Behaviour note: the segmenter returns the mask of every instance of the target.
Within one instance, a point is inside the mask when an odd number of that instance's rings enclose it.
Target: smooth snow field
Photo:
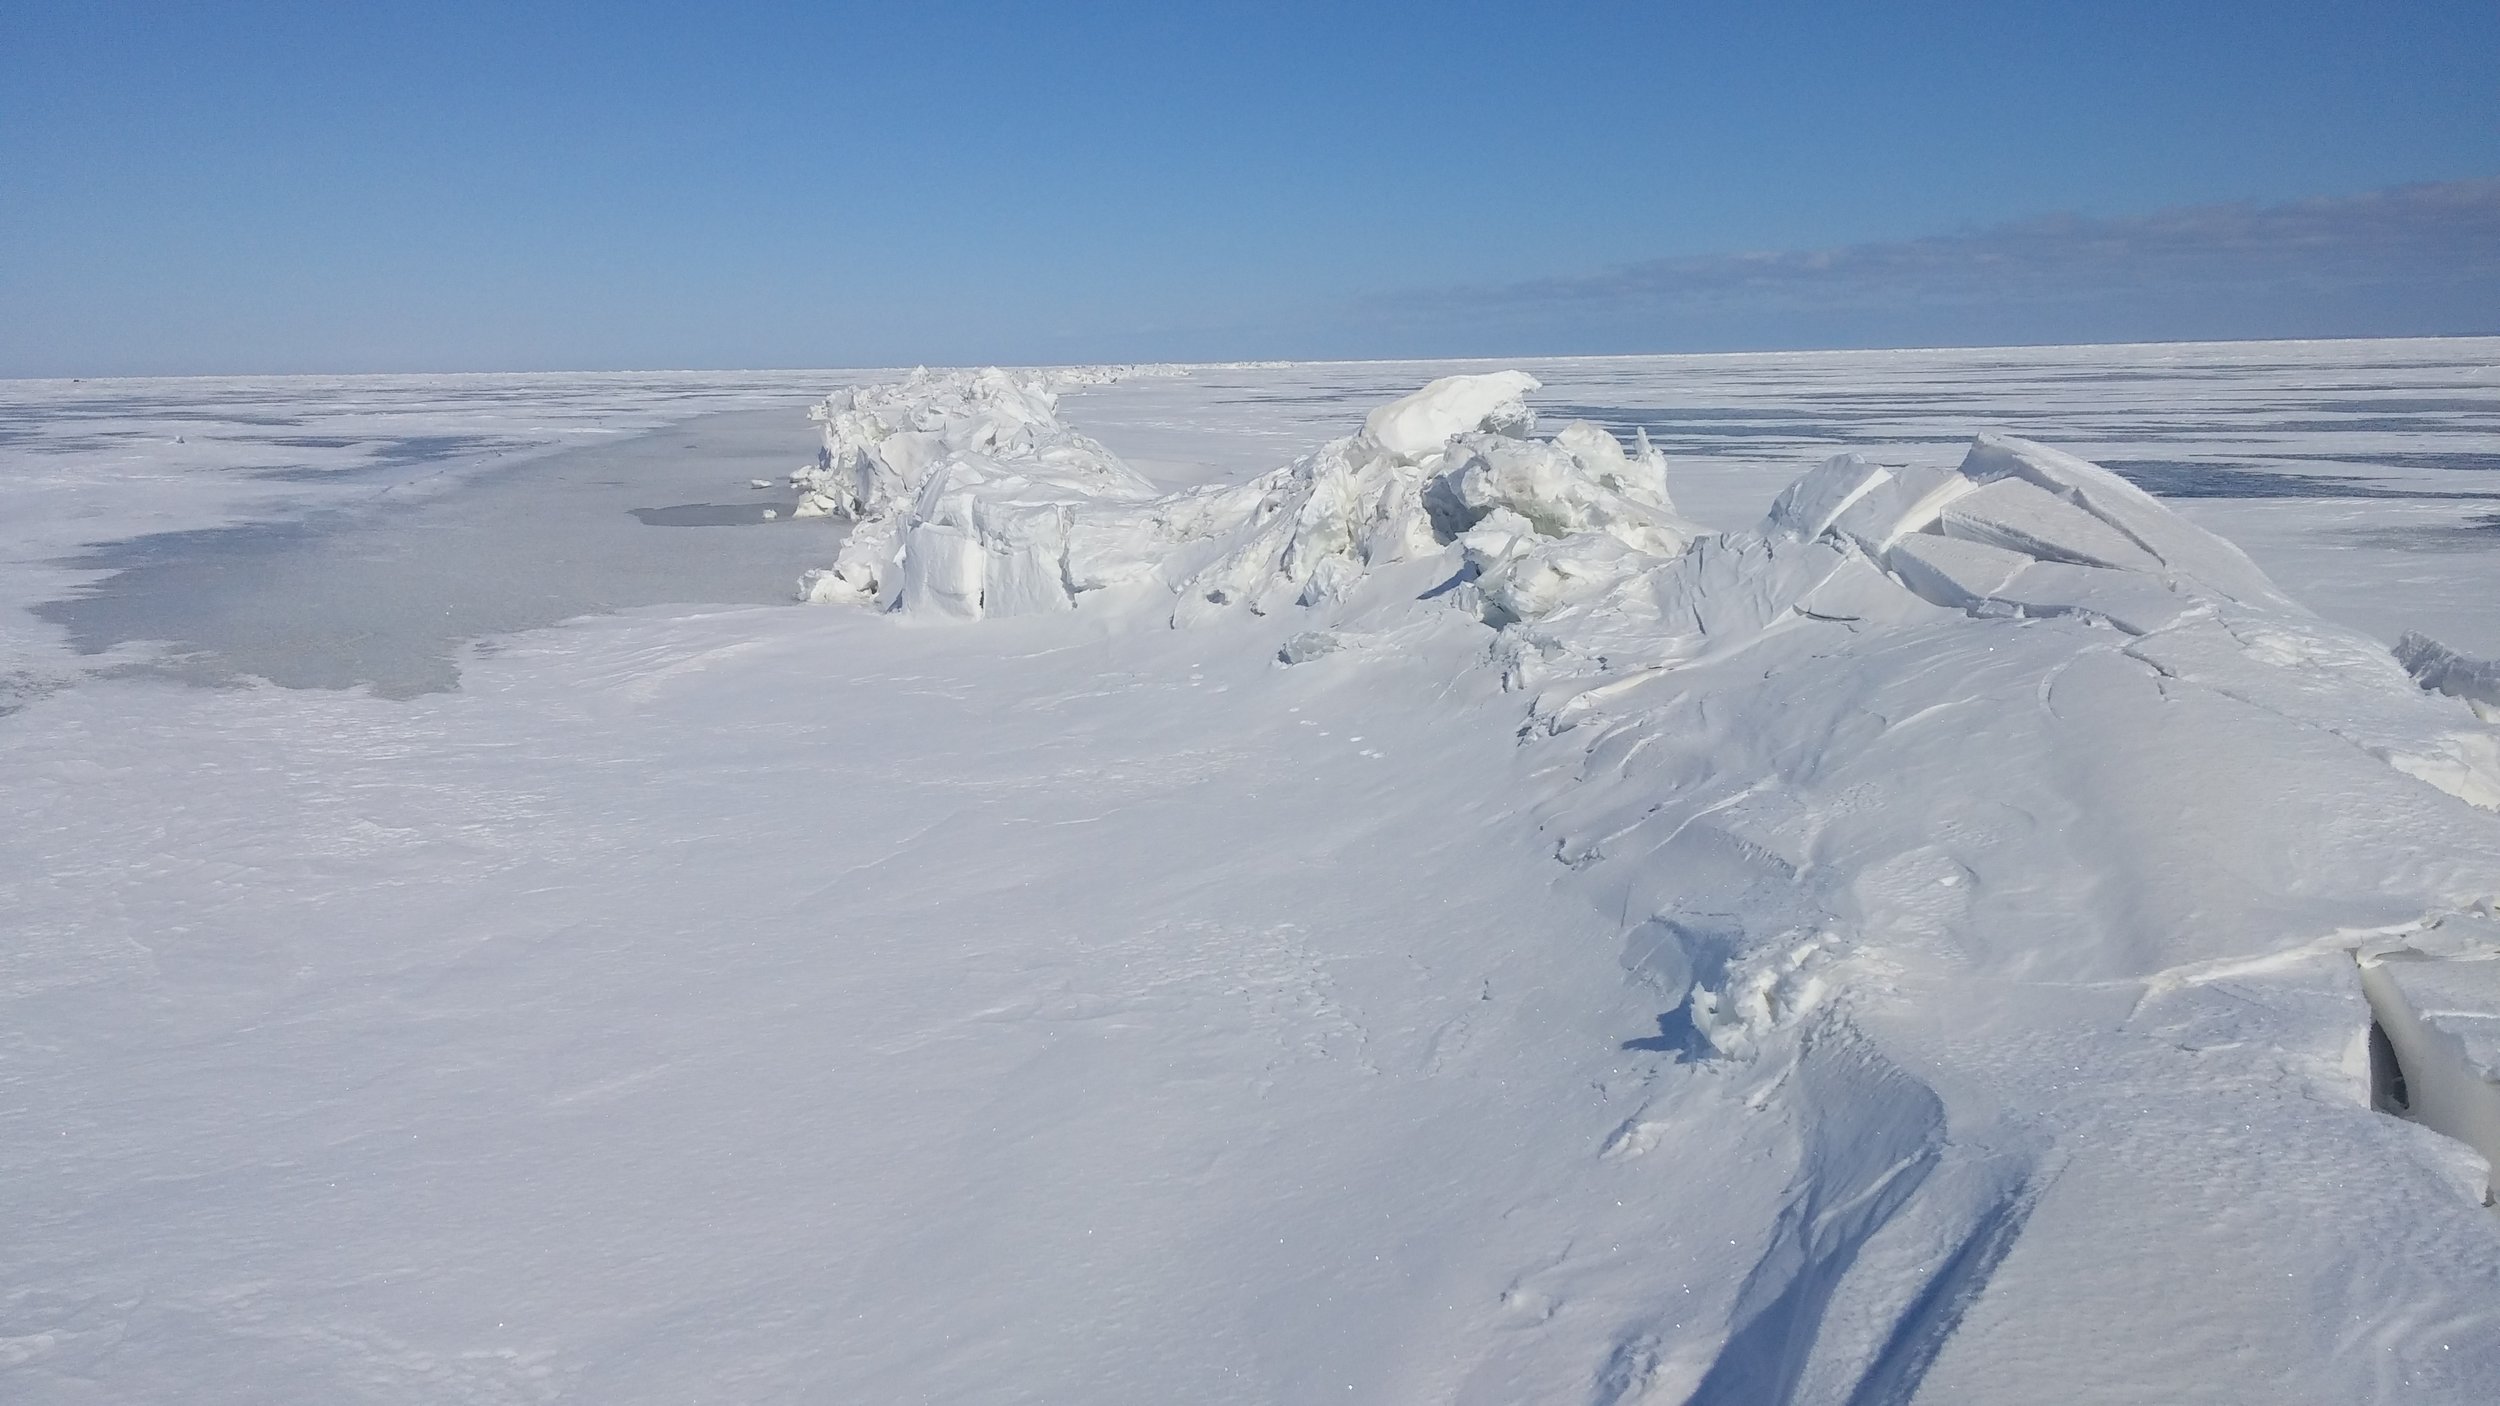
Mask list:
[[[2500,538],[2500,339],[1071,371],[0,382],[0,789],[11,815],[0,865],[0,1400],[15,1402],[2259,1403],[2500,1402]]]

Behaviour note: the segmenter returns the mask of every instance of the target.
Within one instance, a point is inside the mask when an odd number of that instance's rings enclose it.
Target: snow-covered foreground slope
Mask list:
[[[2500,1385],[2500,1226],[2482,1205],[2477,994],[2500,939],[2494,731],[2459,697],[2423,692],[2379,643],[2317,620],[2229,548],[2087,464],[1983,441],[1957,471],[1840,461],[1726,535],[1688,519],[1672,462],[1552,424],[1526,436],[1517,381],[1446,388],[1370,434],[1176,499],[1014,384],[876,393],[945,451],[894,469],[820,592],[902,606],[630,615],[541,632],[465,662],[460,690],[402,701],[103,677],[0,719],[0,783],[13,802],[0,1371],[24,1400],[2488,1401]]]

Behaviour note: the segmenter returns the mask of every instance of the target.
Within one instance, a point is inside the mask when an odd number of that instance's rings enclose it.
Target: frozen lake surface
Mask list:
[[[96,547],[71,564],[110,574],[65,598],[38,606],[36,615],[67,630],[73,648],[91,655],[145,640],[169,646],[164,667],[201,683],[257,677],[290,687],[369,688],[391,698],[456,686],[459,656],[469,644],[586,615],[668,604],[763,604],[789,601],[796,577],[838,548],[839,529],[824,520],[791,520],[791,494],[750,490],[753,478],[780,479],[814,452],[803,399],[776,408],[711,414],[662,430],[475,471],[455,488],[404,502],[379,494],[298,517],[161,533]],[[390,477],[404,466],[386,453],[362,469],[319,472]]]
[[[0,843],[0,1397],[15,1402],[1314,1401],[1511,1403],[2487,1402],[2500,1397],[2500,1220],[2486,1206],[2500,1089],[2500,729],[2408,680],[2382,647],[2407,629],[2500,655],[2500,340],[1622,359],[1528,363],[1545,432],[1576,416],[1663,447],[1673,512],[1577,480],[1479,474],[1467,492],[1565,495],[1610,528],[1563,539],[1484,510],[1462,542],[1421,530],[1420,485],[1455,495],[1462,437],[1408,460],[1346,444],[1254,489],[1292,507],[1216,531],[1224,494],[1341,435],[1450,364],[1205,368],[1065,387],[1053,417],[1001,436],[942,377],[893,401],[998,470],[972,509],[986,543],[1105,512],[1162,559],[1050,612],[964,622],[796,601],[800,571],[833,563],[846,528],[790,514],[816,396],[892,372],[0,384],[0,784],[13,818]],[[1895,540],[1808,491],[1755,533],[1782,487],[1841,449],[1968,494],[1951,519]],[[2050,456],[1963,456],[1992,427],[2081,453],[2162,494],[2186,523]],[[1082,432],[1151,481],[1136,497],[1065,495]],[[861,523],[955,529],[935,489]],[[2070,486],[2137,537],[2052,497],[2005,465]],[[2197,526],[2241,543],[2297,606]]]

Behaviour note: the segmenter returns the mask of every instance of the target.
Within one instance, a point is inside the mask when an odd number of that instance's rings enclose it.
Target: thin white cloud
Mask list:
[[[2500,332],[2500,179],[2423,184],[2280,205],[2221,204],[2117,218],[2056,215],[1965,233],[1820,250],[1725,254],[1646,261],[1598,273],[1382,298],[1371,311],[1387,323],[1431,329],[1461,318],[1568,339],[1575,331],[1604,341],[1647,328],[1653,341],[1767,345],[1868,344],[1946,337],[2017,340]]]

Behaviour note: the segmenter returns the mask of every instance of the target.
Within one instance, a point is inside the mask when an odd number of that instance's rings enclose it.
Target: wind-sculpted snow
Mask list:
[[[1247,484],[1163,496],[1057,417],[1046,387],[987,372],[835,396],[810,502],[857,517],[850,547],[810,594],[953,618],[1090,607],[1159,627],[1273,616],[1282,662],[1326,671],[1460,628],[1517,699],[1505,719],[1542,767],[1530,807],[1573,891],[1622,923],[1627,978],[1656,992],[1660,1033],[1628,1045],[1720,1071],[1796,1129],[1790,1191],[1752,1272],[1716,1330],[1633,1313],[1592,1381],[1594,1399],[1738,1402],[2105,1399],[2192,1364],[2113,1363],[2097,1388],[2024,1345],[2083,1302],[2102,1341],[2228,1341],[2265,1360],[2252,1378],[2332,1400],[2372,1400],[2426,1359],[2485,1383],[2500,1377],[2491,1228],[2455,1189],[2454,1149],[2391,1136],[2356,1068],[2370,1019],[2351,958],[2436,950],[2441,961],[2500,957],[2482,915],[2500,895],[2500,737],[2448,692],[2476,699],[2478,665],[2409,645],[2407,661],[2289,601],[2244,554],[2103,468],[2034,442],[1981,433],[1956,467],[1834,457],[1786,488],[1753,530],[1709,534],[1675,513],[1662,455],[1580,422],[1539,438],[1523,374],[1447,378],[1372,414],[1355,433]],[[2500,1149],[2487,1066],[2455,1058],[2429,1126]],[[1665,1083],[1603,1155],[1639,1158],[1667,1144],[1692,1094]],[[2285,1228],[2216,1238],[2214,1184]],[[2413,1021],[2397,1049],[2432,1050],[2437,1024]],[[2404,982],[2379,976],[2373,991],[2392,1011]]]

